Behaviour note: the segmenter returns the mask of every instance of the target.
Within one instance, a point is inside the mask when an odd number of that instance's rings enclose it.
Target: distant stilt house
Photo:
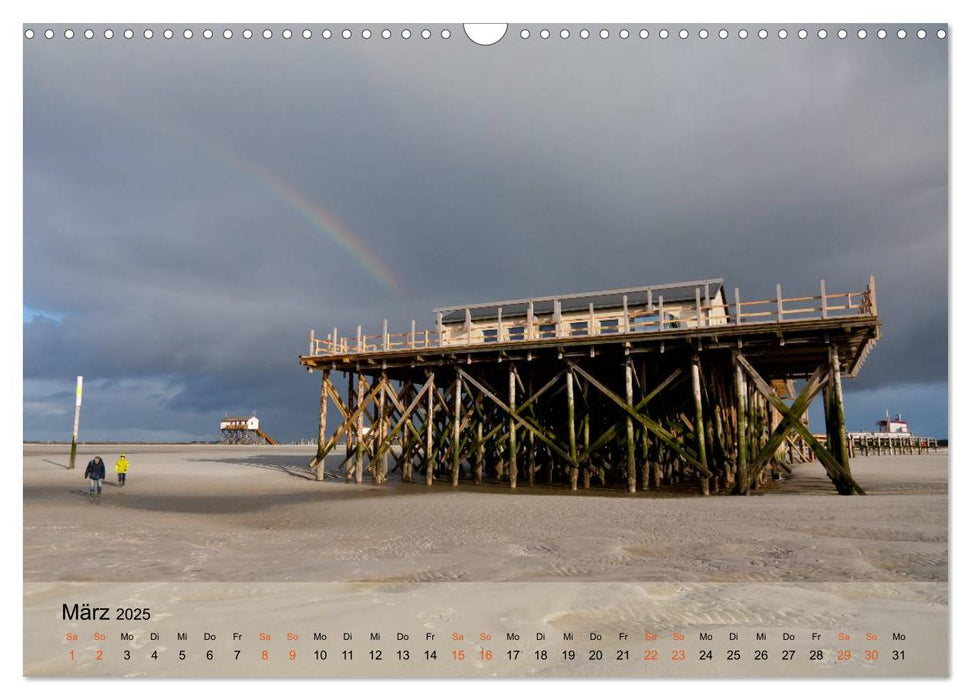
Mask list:
[[[850,456],[895,455],[927,454],[932,451],[936,453],[939,447],[937,439],[913,435],[908,424],[899,412],[892,418],[888,410],[883,418],[876,422],[877,432],[860,432],[848,433]]]
[[[744,494],[790,471],[792,463],[818,460],[840,494],[864,493],[851,475],[843,406],[842,377],[855,377],[881,335],[873,277],[862,291],[833,292],[821,281],[817,289],[784,298],[780,284],[773,298],[743,301],[738,287],[728,296],[721,278],[435,308],[435,328],[390,333],[385,319],[380,334],[341,336],[336,328],[321,339],[311,330],[309,351],[298,360],[307,370],[322,372],[317,455],[311,463],[318,479],[325,479],[325,458],[340,444],[346,444],[340,476],[362,482],[366,472],[380,485],[396,470],[404,481],[435,483],[565,484],[572,490],[597,484],[633,492],[673,487]],[[827,434],[815,437],[807,427],[806,409],[822,393]],[[333,371],[347,377],[347,395],[342,397],[330,378]],[[327,433],[328,406],[336,408],[337,431]]]
[[[904,434],[910,434],[909,423],[903,420],[901,414],[897,413],[896,418],[892,418],[887,410],[885,417],[877,422],[878,429],[878,433]]]
[[[249,416],[227,416],[220,421],[221,443],[226,444],[276,444],[276,442],[261,429],[259,419],[254,415]]]

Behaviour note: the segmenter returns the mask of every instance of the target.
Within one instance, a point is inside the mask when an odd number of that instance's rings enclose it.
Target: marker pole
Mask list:
[[[79,421],[82,398],[82,394],[83,376],[77,376],[76,401],[76,407],[75,412],[71,447],[69,469],[75,469],[75,461],[77,446],[77,441],[79,426]]]

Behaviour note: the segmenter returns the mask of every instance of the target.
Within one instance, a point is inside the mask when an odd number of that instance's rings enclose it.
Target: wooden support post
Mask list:
[[[399,458],[402,465],[401,475],[404,482],[411,482],[413,477],[413,454],[415,442],[415,435],[408,436],[406,431],[402,431],[401,435],[402,451]],[[410,400],[415,391],[414,383],[408,380],[408,391],[405,396],[405,400]],[[414,427],[412,421],[412,416],[409,414],[401,417],[407,421],[407,425],[410,431],[414,432]]]
[[[413,349],[415,347],[416,337],[416,323],[415,319],[412,319],[411,322],[409,338],[409,347]]]
[[[453,396],[453,403],[452,464],[451,468],[452,486],[458,486],[459,478],[461,455],[461,448],[460,441],[461,437],[462,407],[461,399],[462,397],[462,384],[460,375],[456,374]]]
[[[364,398],[366,382],[364,374],[359,372],[358,376],[356,405],[358,409],[356,428],[355,475],[355,483],[363,483],[363,478],[364,422],[364,415],[365,411],[361,409]]]
[[[567,370],[566,375],[567,414],[570,454],[572,461],[570,468],[570,486],[573,491],[577,490],[579,469],[578,470],[575,422],[574,385],[574,376],[572,370]]]
[[[382,386],[378,396],[377,419],[377,430],[372,429],[371,433],[376,433],[374,440],[377,445],[375,449],[380,451],[380,455],[376,452],[374,456],[377,463],[374,470],[376,483],[380,484],[386,480],[388,472],[388,461],[387,450],[384,446],[387,435],[386,393],[390,390],[386,373],[382,373],[380,379]]]
[[[750,445],[750,455],[757,455],[761,453],[763,432],[762,415],[761,411],[762,407],[762,402],[757,392],[753,392],[749,399],[749,405],[750,409],[749,422],[751,438]],[[757,490],[761,484],[761,474],[758,474],[758,478],[750,480],[750,490]],[[752,472],[752,465],[750,462],[749,469]]]
[[[727,489],[735,480],[735,476],[728,467],[726,450],[727,442],[725,439],[725,425],[722,419],[723,406],[714,406],[712,409],[715,415],[715,420],[708,423],[713,433],[712,443],[715,449],[721,457],[722,470],[720,475],[721,479],[721,484],[720,488]],[[717,489],[718,480],[717,476],[715,481]]]
[[[767,430],[770,436],[772,435],[783,421],[783,417],[775,407],[770,404],[767,413]],[[770,462],[771,472],[774,477],[778,476],[778,468],[782,443],[781,442],[774,453]]]
[[[696,326],[700,329],[703,325],[702,309],[701,300],[701,292],[700,287],[695,287],[695,298],[696,320]]]
[[[508,420],[508,463],[510,488],[516,488],[518,475],[517,460],[516,421],[511,414]],[[510,363],[508,371],[509,391],[509,408],[514,412],[516,408],[516,374],[514,365]]]
[[[309,348],[308,355],[312,356],[316,355],[315,338],[315,333],[314,329],[311,329],[309,335]]]
[[[659,295],[658,300],[658,330],[663,332],[664,328],[664,312],[663,295]]]
[[[425,447],[424,456],[426,472],[426,486],[432,486],[434,478],[435,462],[433,451],[434,450],[433,437],[434,417],[435,407],[434,400],[436,391],[434,378],[434,372],[428,371],[428,384],[426,417],[425,430]]]
[[[781,284],[776,284],[776,291],[777,321],[781,323],[783,320],[784,315],[781,288]]]
[[[647,491],[650,486],[650,472],[651,470],[649,458],[649,433],[645,427],[639,424],[637,433],[639,437],[640,447],[640,461],[642,490]],[[639,380],[642,396],[648,394],[647,377],[647,363],[642,361],[640,367]],[[644,401],[642,400],[636,408]]]
[[[596,335],[595,320],[595,314],[594,305],[591,301],[588,308],[588,335],[591,336]]]
[[[439,335],[439,339],[438,346],[444,346],[444,332],[443,315],[440,311],[436,313],[436,328]]]
[[[628,297],[625,293],[622,298],[623,317],[623,321],[622,332],[626,334],[630,332],[630,319],[628,307]]]
[[[742,495],[747,495],[749,491],[747,478],[748,448],[747,434],[748,430],[748,392],[744,373],[740,364],[736,360],[734,370],[737,413],[736,444],[736,474],[735,493]]]
[[[698,455],[699,460],[706,470],[708,469],[707,451],[706,446],[704,420],[702,405],[700,378],[700,359],[697,353],[693,353],[691,363],[692,385],[694,400],[695,417],[694,428],[696,434]],[[700,478],[701,491],[702,495],[709,495],[710,491],[709,477],[702,474]]]
[[[325,477],[325,464],[326,454],[325,449],[327,420],[328,398],[330,386],[330,372],[326,369],[322,371],[322,383],[321,388],[317,454],[314,461],[315,477],[317,481],[323,481]]]
[[[382,342],[382,346],[385,351],[389,349],[388,319],[383,319]]]
[[[535,476],[538,470],[536,461],[537,453],[536,455],[535,434],[531,431],[527,431],[526,435],[527,447],[527,452],[526,457],[527,463],[526,467],[528,472],[528,482],[531,487],[535,484]]]
[[[821,304],[820,308],[821,312],[821,319],[828,319],[827,297],[825,280],[820,279],[820,296]]]
[[[588,455],[590,444],[590,414],[588,409],[584,415],[582,423],[583,437],[583,446],[584,454],[588,456],[584,459],[583,474],[583,485],[585,489],[589,489],[590,485],[592,470],[592,457]]]
[[[651,438],[646,428],[640,426],[637,430],[637,434],[641,449],[640,453],[641,475],[641,491],[647,491],[651,486],[651,461],[650,457],[651,443]]]
[[[477,394],[474,400],[475,407],[474,410],[476,430],[474,477],[474,481],[477,485],[482,483],[484,455],[482,398],[480,394]]]
[[[537,470],[536,459],[536,455],[535,434],[531,431],[527,431],[526,435],[527,449],[526,458],[527,462],[526,466],[528,474],[528,482],[531,487],[535,484],[535,475]],[[529,371],[527,380],[528,384],[528,392],[530,399],[522,405],[521,410],[525,409],[528,402],[534,398],[533,372]],[[530,406],[531,413],[535,416],[535,408]]]
[[[739,326],[742,322],[742,316],[741,307],[739,287],[734,287],[735,311],[735,324]]]
[[[352,472],[353,462],[349,461],[352,454],[356,449],[356,443],[352,435],[356,434],[355,427],[357,422],[351,423],[350,418],[355,409],[356,385],[355,372],[348,371],[347,373],[347,400],[348,414],[345,418],[346,429],[345,434],[345,460],[347,463],[345,470],[345,480],[350,481]]]
[[[847,475],[851,475],[849,454],[846,443],[846,434],[843,399],[841,383],[841,374],[837,347],[833,343],[829,349],[830,369],[830,382],[832,405],[832,433],[836,444],[832,450],[833,455],[840,463]],[[843,484],[843,489],[839,492],[849,494],[853,492],[852,488],[847,484]]]
[[[650,465],[651,471],[651,476],[650,487],[656,489],[661,487],[663,479],[663,466],[662,462],[663,446],[655,442],[653,450],[653,458]]]
[[[357,332],[356,343],[357,351],[360,352],[364,349],[363,347],[363,343],[362,326],[358,324],[357,328]]]
[[[628,485],[628,490],[631,494],[636,492],[636,473],[635,450],[633,421],[629,412],[626,418],[627,471]],[[629,361],[624,364],[625,370],[625,396],[628,407],[633,408],[633,373],[631,364]]]
[[[824,419],[826,440],[825,443],[827,449],[835,456],[837,453],[833,428],[833,400],[831,387],[828,384],[824,391],[823,396]],[[829,366],[827,362],[827,370],[829,370]]]

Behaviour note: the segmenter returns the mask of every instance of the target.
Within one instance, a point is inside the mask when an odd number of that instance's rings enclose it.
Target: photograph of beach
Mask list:
[[[23,514],[25,676],[296,677],[944,677],[949,670],[948,197],[948,30],[943,24],[508,24],[89,24],[24,25]],[[73,603],[121,610],[101,641]]]

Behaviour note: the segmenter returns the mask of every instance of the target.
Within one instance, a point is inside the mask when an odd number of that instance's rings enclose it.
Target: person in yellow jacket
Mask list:
[[[115,466],[115,470],[117,474],[119,486],[124,486],[129,465],[129,463],[125,455],[123,453],[116,462]]]

